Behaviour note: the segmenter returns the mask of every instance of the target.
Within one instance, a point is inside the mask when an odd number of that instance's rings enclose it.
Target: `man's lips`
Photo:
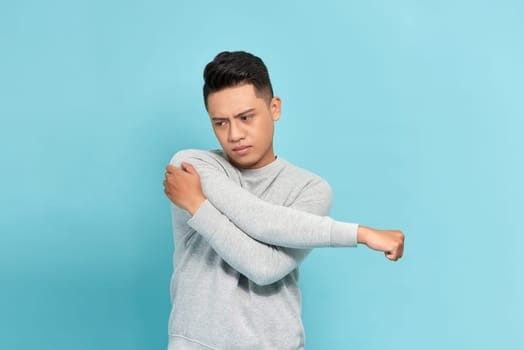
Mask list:
[[[242,155],[248,152],[248,150],[252,147],[250,146],[240,146],[233,148],[233,151],[238,154],[241,155]]]

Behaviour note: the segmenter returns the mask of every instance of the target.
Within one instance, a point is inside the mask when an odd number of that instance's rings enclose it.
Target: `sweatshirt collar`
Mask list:
[[[274,171],[278,171],[284,164],[283,165],[284,161],[281,157],[275,156],[275,159],[270,163],[262,167],[253,169],[244,169],[238,168],[238,169],[242,175],[247,176],[255,176],[270,173]]]

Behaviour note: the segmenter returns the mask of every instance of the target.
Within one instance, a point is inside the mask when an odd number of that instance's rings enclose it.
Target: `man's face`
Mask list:
[[[280,118],[281,103],[280,98],[274,97],[269,104],[266,98],[257,95],[253,84],[244,84],[228,88],[209,94],[207,100],[207,107],[216,137],[233,165],[239,168],[250,169],[260,168],[272,162],[275,156],[273,149],[274,122]]]

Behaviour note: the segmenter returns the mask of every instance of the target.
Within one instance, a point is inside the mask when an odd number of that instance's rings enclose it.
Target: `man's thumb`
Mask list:
[[[184,162],[182,162],[182,166],[185,171],[191,174],[194,174],[196,172],[194,168],[191,164]]]

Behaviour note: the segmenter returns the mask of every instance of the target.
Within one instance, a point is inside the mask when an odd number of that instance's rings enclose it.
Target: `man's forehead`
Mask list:
[[[224,118],[230,118],[250,109],[258,109],[267,104],[267,102],[265,98],[256,93],[255,87],[251,84],[242,84],[220,90],[209,95],[207,101],[207,106],[208,112],[211,117]]]

